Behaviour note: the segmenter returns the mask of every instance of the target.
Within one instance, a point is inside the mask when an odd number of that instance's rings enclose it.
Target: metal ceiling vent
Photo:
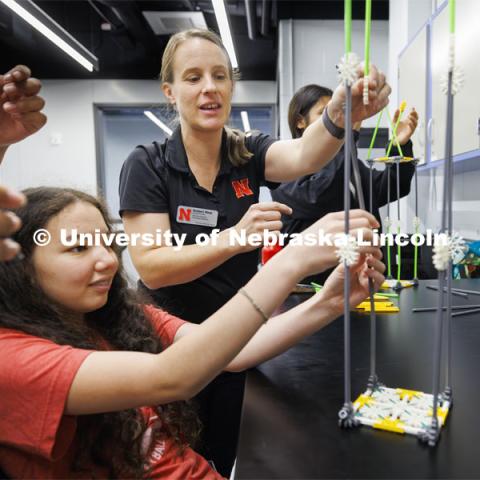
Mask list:
[[[144,11],[143,14],[153,31],[157,35],[169,35],[190,28],[207,28],[204,16],[202,12],[176,12],[154,11]]]

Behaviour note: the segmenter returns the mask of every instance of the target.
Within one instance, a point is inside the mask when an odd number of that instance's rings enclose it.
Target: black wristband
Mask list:
[[[336,138],[341,140],[344,138],[345,134],[345,129],[342,128],[335,125],[328,115],[327,109],[327,105],[323,111],[322,117],[323,123],[325,127],[330,134]]]

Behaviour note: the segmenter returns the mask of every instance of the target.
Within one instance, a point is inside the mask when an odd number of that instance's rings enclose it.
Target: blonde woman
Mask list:
[[[209,31],[195,29],[178,33],[171,38],[163,54],[161,76],[163,93],[178,112],[179,126],[167,141],[135,149],[124,164],[120,178],[120,211],[127,233],[155,233],[158,229],[186,236],[186,246],[180,249],[165,244],[160,246],[132,246],[129,253],[140,276],[142,286],[150,290],[157,304],[164,306],[171,312],[195,323],[200,323],[228,301],[256,272],[258,260],[257,246],[230,243],[230,229],[246,233],[279,232],[282,226],[281,215],[292,212],[288,206],[276,202],[258,203],[260,185],[266,185],[273,188],[276,184],[318,171],[332,159],[343,143],[343,105],[345,98],[344,88],[340,87],[335,91],[322,119],[308,127],[300,140],[277,141],[259,132],[248,137],[227,127],[235,80],[233,70],[226,50],[218,36]],[[204,427],[202,454],[213,460],[221,474],[228,475],[235,455],[244,382],[243,374],[222,374],[199,397],[201,417]],[[353,121],[360,121],[376,113],[387,104],[390,90],[384,76],[372,65],[369,89],[371,102],[365,107],[362,100],[362,79],[353,86]],[[210,234],[215,229],[219,229],[216,245],[201,246],[194,243],[198,233]]]

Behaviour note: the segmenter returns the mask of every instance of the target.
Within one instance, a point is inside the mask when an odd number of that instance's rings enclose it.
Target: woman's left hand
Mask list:
[[[352,95],[352,123],[359,122],[373,116],[384,108],[388,103],[391,89],[384,74],[373,65],[370,65],[369,78],[369,103],[364,106],[363,99],[364,69],[363,64],[358,69],[358,78],[353,84],[351,89]],[[344,128],[344,114],[343,110],[346,99],[346,90],[344,85],[340,84],[335,90],[331,100],[328,105],[328,115],[335,124],[340,127]]]
[[[378,291],[385,279],[383,275],[386,267],[381,260],[382,256],[381,250],[379,249],[372,255],[360,255],[359,259],[356,265],[351,266],[349,270],[350,278],[350,296],[349,300],[350,308],[354,308],[369,296],[368,281],[370,277],[373,281],[375,291]],[[329,276],[324,286],[319,293],[322,297],[322,301],[328,303],[329,307],[337,315],[343,314],[345,268],[343,264],[339,264],[333,272]]]

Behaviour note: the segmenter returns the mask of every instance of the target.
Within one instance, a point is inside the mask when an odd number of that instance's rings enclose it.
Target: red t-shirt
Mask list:
[[[0,328],[0,466],[7,475],[15,479],[66,478],[92,478],[92,471],[87,475],[71,472],[70,465],[75,456],[77,417],[63,414],[70,387],[77,372],[85,358],[94,351],[58,345],[51,341],[10,329]],[[190,449],[186,449],[182,457],[171,440],[156,440],[156,445],[151,445],[151,428],[146,429],[142,446],[150,454],[146,461],[148,468],[145,476],[152,479],[158,478],[174,480],[187,479],[199,479],[217,480],[223,478],[211,469],[206,460]],[[184,321],[148,305],[145,309],[166,349],[173,342],[175,334]],[[151,427],[160,422],[153,409],[141,409]],[[108,473],[97,468],[94,478],[105,478]]]

